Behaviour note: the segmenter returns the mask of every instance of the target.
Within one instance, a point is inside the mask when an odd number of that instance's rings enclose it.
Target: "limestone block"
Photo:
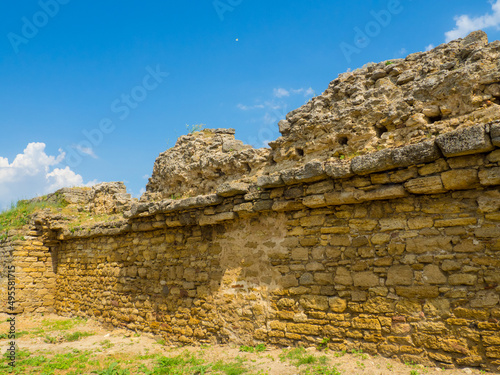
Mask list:
[[[353,279],[351,275],[351,273],[347,268],[343,267],[338,267],[335,275],[334,282],[335,284],[346,285],[353,285]]]
[[[283,181],[286,185],[301,183],[312,182],[324,179],[326,176],[326,174],[323,163],[319,161],[312,161],[307,163],[302,167],[294,169],[286,170],[281,172],[281,177]]]
[[[475,285],[477,280],[477,275],[472,274],[468,274],[461,273],[457,274],[453,274],[449,276],[448,281],[450,285]]]
[[[439,290],[437,286],[410,286],[406,287],[402,286],[400,287],[396,287],[396,294],[400,296],[412,299],[419,298],[435,298],[439,296]]]
[[[392,156],[393,150],[388,149],[383,150],[371,153],[365,155],[357,156],[352,159],[351,166],[352,171],[356,174],[363,175],[379,172],[392,169],[397,167],[393,161]]]
[[[411,253],[420,254],[428,252],[433,252],[450,251],[452,248],[451,237],[443,236],[436,236],[434,237],[425,237],[411,238],[407,240],[407,244],[406,248],[407,252]]]
[[[382,328],[378,319],[355,317],[352,321],[352,327],[355,329],[378,330],[381,330]]]
[[[425,176],[441,172],[450,169],[446,160],[441,158],[437,160],[437,161],[433,163],[427,164],[418,169],[418,171],[419,175],[424,176]]]
[[[500,185],[500,167],[495,167],[497,168],[492,168],[484,169],[479,171],[478,175],[481,185],[489,186],[494,185]]]
[[[445,189],[450,190],[457,190],[470,189],[475,187],[479,182],[478,174],[477,170],[473,169],[456,169],[441,173],[441,178]]]
[[[230,181],[232,182],[226,182],[220,185],[216,190],[216,194],[223,197],[229,197],[234,196],[240,194],[245,194],[248,192],[249,188],[249,184],[244,183],[240,182]]]
[[[433,162],[441,157],[441,153],[439,149],[433,140],[429,141],[426,141],[411,145],[409,145],[394,149],[392,156],[393,163],[398,167],[407,167],[413,165],[423,164]]]
[[[497,146],[495,147],[500,147],[500,123],[496,122],[498,123],[495,123],[490,125],[490,134],[492,141],[493,145]]]
[[[329,176],[335,179],[340,179],[350,177],[354,175],[354,173],[351,169],[351,161],[347,160],[332,160],[334,161],[329,161],[325,163],[325,173]]]
[[[285,276],[280,279],[280,283],[283,288],[287,289],[292,287],[296,287],[300,284],[298,284],[298,280],[295,276],[290,274]]]
[[[418,178],[407,181],[404,185],[407,191],[413,194],[437,194],[442,193],[448,191],[444,187],[440,176],[432,176],[426,177]]]
[[[304,197],[302,201],[303,205],[310,208],[314,208],[323,207],[327,205],[326,200],[324,194],[318,194],[316,195],[312,195]]]
[[[328,299],[329,306],[332,311],[338,313],[343,313],[347,308],[347,304],[346,300],[338,297],[334,297]]]
[[[397,265],[390,267],[387,273],[387,279],[385,284],[386,286],[403,285],[407,286],[408,285],[412,285],[413,281],[413,270],[410,266],[406,265]]]
[[[500,300],[500,296],[494,291],[487,291],[483,290],[476,293],[476,297],[471,300],[470,305],[473,308],[490,308],[496,306]],[[490,345],[500,345],[500,336],[496,336],[496,343],[492,343],[490,340]]]
[[[492,144],[489,136],[486,131],[485,125],[474,125],[446,133],[436,137],[436,142],[445,156],[450,157],[487,152],[493,150],[494,146]]]
[[[378,286],[379,284],[379,278],[375,273],[368,271],[364,271],[366,272],[361,272],[353,273],[352,277],[354,285],[354,286],[365,287],[369,287]]]
[[[259,176],[257,180],[257,186],[264,188],[268,188],[279,187],[284,185],[284,183],[279,173],[274,174]]]
[[[329,304],[328,297],[324,296],[314,295],[304,295],[300,298],[299,302],[301,306],[305,309],[311,309],[324,311],[328,310],[329,306]]]
[[[424,267],[424,268],[422,277],[424,282],[431,284],[445,284],[447,280],[446,276],[442,273],[440,269],[437,265],[429,264]]]
[[[235,219],[236,215],[234,212],[223,212],[218,214],[212,215],[204,215],[200,217],[199,221],[199,225],[201,226],[212,225],[220,223],[226,221]]]
[[[399,229],[405,229],[406,225],[406,218],[402,217],[390,217],[392,218],[388,218],[380,219],[379,224],[380,222],[380,231],[384,232],[385,231],[391,231]]]
[[[453,247],[453,251],[458,253],[477,252],[481,252],[483,251],[485,247],[484,243],[471,239],[465,239],[467,240],[463,240],[458,244]]]
[[[415,229],[432,228],[434,223],[433,219],[429,217],[423,216],[419,216],[421,217],[417,217],[409,219],[408,220],[408,227],[413,230]]]

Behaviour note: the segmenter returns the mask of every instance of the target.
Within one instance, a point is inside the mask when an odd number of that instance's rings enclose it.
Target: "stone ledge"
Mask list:
[[[448,157],[452,157],[487,152],[495,149],[486,130],[486,125],[476,125],[460,129],[447,133],[441,135],[436,138],[436,142],[445,156]]]

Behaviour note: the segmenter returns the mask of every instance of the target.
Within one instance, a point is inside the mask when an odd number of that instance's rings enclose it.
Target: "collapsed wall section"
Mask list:
[[[177,200],[138,203],[126,214],[130,219],[72,233],[66,230],[58,233],[56,311],[64,315],[76,314],[94,317],[103,322],[154,333],[171,342],[194,343],[244,343],[267,342],[280,345],[316,345],[326,338],[333,350],[357,349],[427,365],[452,366],[481,366],[492,369],[500,367],[500,191],[500,130],[498,124],[486,124],[446,134],[436,140],[392,150],[386,150],[337,163],[311,163],[299,168],[261,177],[256,185],[237,183],[221,185],[216,194]]]

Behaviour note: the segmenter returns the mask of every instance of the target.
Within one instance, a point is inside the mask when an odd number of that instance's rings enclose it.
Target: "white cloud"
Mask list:
[[[461,15],[454,18],[456,25],[454,29],[449,31],[445,33],[446,43],[456,39],[465,37],[467,35],[471,32],[476,30],[483,29],[491,27],[496,27],[498,30],[500,23],[500,0],[496,0],[494,3],[490,1],[492,8],[493,14],[487,13],[483,15],[475,17],[471,17],[468,15]]]
[[[279,98],[286,97],[290,96],[290,92],[288,90],[281,88],[275,88],[273,91],[275,97]]]
[[[68,167],[62,168],[57,168],[65,158],[65,153],[60,151],[58,156],[47,155],[45,151],[46,144],[42,143],[29,143],[22,153],[17,155],[10,164],[7,158],[0,157],[0,209],[7,208],[11,203],[21,199],[25,199],[49,193],[63,187],[69,187],[73,186],[84,185],[83,178]]]
[[[407,49],[403,47],[402,49],[401,47],[401,49],[397,51],[397,54],[398,56],[402,56],[407,54]]]
[[[98,158],[96,154],[94,152],[92,148],[82,146],[82,145],[79,144],[77,145],[72,146],[81,153],[85,154],[95,159],[97,159]]]
[[[240,104],[237,105],[237,108],[242,109],[240,110],[246,111],[254,109],[261,109],[266,107],[262,104],[259,104],[251,106],[248,106],[240,103]]]
[[[431,50],[435,48],[435,46],[433,44],[429,44],[429,45],[425,47],[425,50],[426,52]]]
[[[315,92],[314,91],[311,87],[309,88],[306,90],[305,89],[304,96],[308,97],[306,96],[311,96],[315,95]]]

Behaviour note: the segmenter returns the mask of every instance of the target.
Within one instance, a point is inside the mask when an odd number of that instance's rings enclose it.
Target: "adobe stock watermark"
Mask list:
[[[41,29],[47,25],[52,18],[56,17],[59,13],[62,5],[68,4],[71,0],[41,0],[37,3],[41,9],[33,14],[31,17],[21,17],[22,24],[20,34],[10,32],[6,35],[9,41],[16,54],[19,53],[19,46],[28,44],[30,40],[36,37]]]
[[[73,168],[79,165],[86,156],[96,157],[93,150],[97,147],[104,141],[105,135],[111,134],[116,128],[117,120],[123,121],[130,115],[131,111],[139,107],[140,103],[147,99],[149,92],[154,91],[170,74],[163,71],[158,63],[155,68],[148,66],[145,69],[147,73],[142,79],[140,84],[134,87],[128,92],[111,102],[110,107],[110,111],[116,115],[117,119],[114,120],[110,117],[105,117],[100,120],[97,127],[90,130],[84,129],[82,132],[84,139],[74,146],[61,149],[66,155],[65,160],[67,166]]]
[[[355,35],[354,36],[353,44],[342,42],[339,46],[344,56],[348,63],[351,63],[353,54],[360,54],[364,48],[368,47],[372,40],[378,36],[382,31],[383,29],[387,28],[392,21],[393,17],[403,12],[404,8],[400,0],[389,0],[385,9],[378,11],[371,10],[370,14],[372,18],[363,28],[357,27],[354,28]]]
[[[242,0],[214,0],[212,3],[215,10],[220,20],[220,21],[224,21],[225,18],[224,14],[228,12],[232,12],[244,1]]]

